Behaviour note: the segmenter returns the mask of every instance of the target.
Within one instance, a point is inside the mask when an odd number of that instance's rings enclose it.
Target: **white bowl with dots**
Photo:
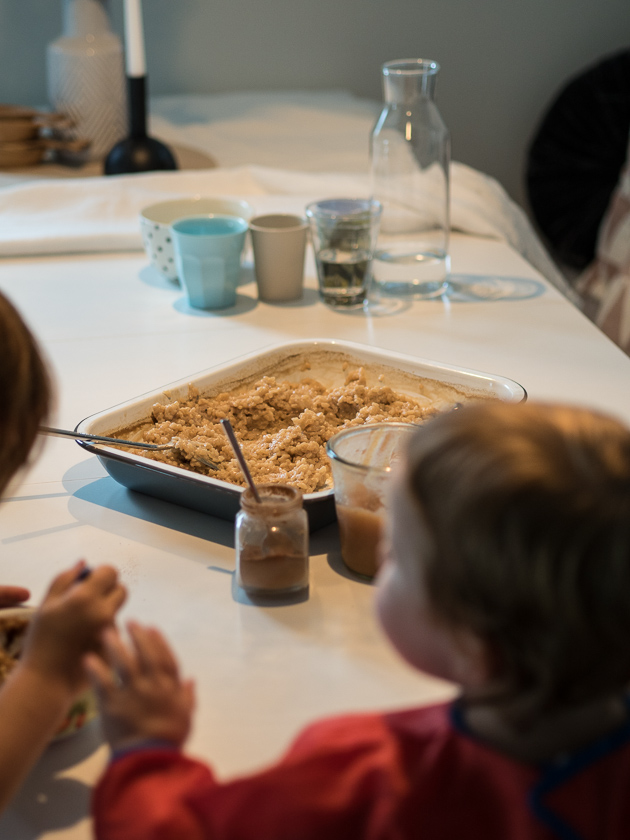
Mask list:
[[[237,216],[248,221],[253,215],[253,208],[246,201],[214,197],[191,196],[191,197],[164,201],[152,204],[142,209],[140,213],[140,224],[142,237],[146,253],[152,264],[164,277],[173,282],[178,280],[174,257],[174,253],[169,228],[176,220],[193,215],[216,214]]]

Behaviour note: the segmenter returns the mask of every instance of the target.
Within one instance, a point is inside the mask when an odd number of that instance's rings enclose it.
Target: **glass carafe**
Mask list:
[[[372,196],[383,204],[379,239],[373,264],[374,280],[379,290],[385,294],[409,298],[438,297],[446,291],[449,271],[449,185],[450,143],[449,134],[434,101],[439,66],[435,61],[420,59],[388,61],[382,68],[385,104],[371,135],[371,166]]]

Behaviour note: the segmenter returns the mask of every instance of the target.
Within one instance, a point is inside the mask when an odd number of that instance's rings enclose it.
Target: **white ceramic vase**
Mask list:
[[[127,134],[126,90],[123,52],[121,40],[111,29],[107,11],[107,0],[63,0],[63,34],[47,46],[47,76],[49,101],[54,110],[69,115],[74,122],[72,137],[89,139],[92,143],[83,157],[94,160],[104,157],[116,143]]]

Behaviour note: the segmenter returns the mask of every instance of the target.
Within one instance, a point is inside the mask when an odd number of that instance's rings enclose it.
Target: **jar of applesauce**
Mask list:
[[[340,432],[327,441],[326,450],[331,462],[334,484],[335,507],[339,526],[342,559],[347,567],[362,578],[371,579],[376,575],[378,568],[378,547],[384,524],[386,495],[393,465],[402,457],[410,438],[417,427],[409,423],[393,422],[384,422],[351,427]]]
[[[235,531],[236,555],[236,583],[248,594],[257,596],[264,595],[286,595],[300,592],[309,586],[308,519],[302,503],[302,492],[295,487],[279,484],[261,484],[256,487],[260,498],[259,503],[249,487],[242,493],[240,502],[241,508],[236,518]]]

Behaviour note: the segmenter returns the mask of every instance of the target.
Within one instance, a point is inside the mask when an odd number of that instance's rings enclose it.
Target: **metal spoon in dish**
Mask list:
[[[172,441],[167,444],[154,444],[142,442],[119,439],[111,437],[65,430],[50,427],[40,426],[39,432],[47,435],[72,438],[78,440],[85,440],[104,444],[124,446],[127,447],[158,451],[172,449],[178,450],[182,448],[177,443]],[[218,470],[218,465],[214,462],[204,457],[194,453],[193,457],[211,469]]]
[[[231,445],[235,456],[239,464],[256,502],[261,504],[261,499],[254,481],[242,451],[229,420],[223,418],[220,422]]]

